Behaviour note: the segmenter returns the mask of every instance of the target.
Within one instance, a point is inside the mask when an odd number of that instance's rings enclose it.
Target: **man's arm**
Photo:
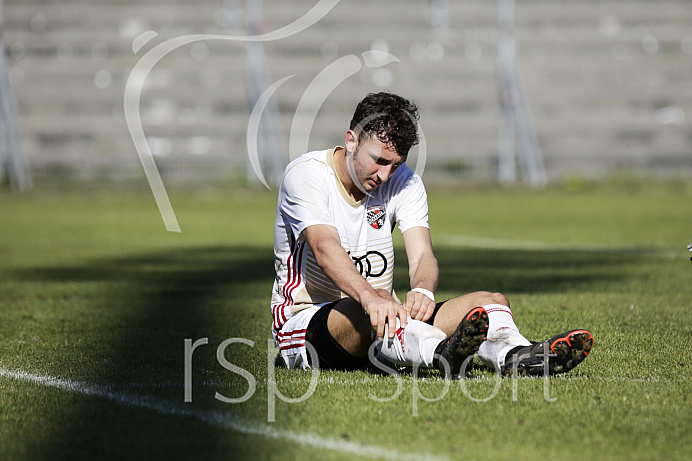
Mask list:
[[[400,318],[402,328],[406,326],[407,313],[403,307],[394,301],[381,297],[358,271],[352,260],[341,245],[338,233],[334,227],[319,224],[307,227],[301,233],[312,250],[318,265],[339,289],[358,302],[369,316],[373,329],[377,334],[377,339],[382,339],[384,335],[385,322],[388,324],[389,337],[393,337],[396,329],[396,316]]]
[[[420,288],[432,293],[436,291],[439,278],[439,271],[437,261],[434,255],[431,240],[429,229],[425,227],[414,227],[407,230],[402,234],[405,246],[409,267],[409,274],[411,289]],[[406,296],[405,307],[411,317],[417,320],[427,321],[434,312],[435,302],[425,294],[415,291],[409,291]]]

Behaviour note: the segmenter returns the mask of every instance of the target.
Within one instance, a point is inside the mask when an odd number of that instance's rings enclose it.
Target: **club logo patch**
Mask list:
[[[367,208],[367,216],[368,224],[372,227],[377,230],[381,229],[384,225],[386,216],[385,212],[385,208],[382,206],[375,206]]]

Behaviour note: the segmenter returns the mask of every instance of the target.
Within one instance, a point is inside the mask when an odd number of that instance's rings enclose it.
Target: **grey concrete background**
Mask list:
[[[623,171],[655,175],[692,176],[692,3],[688,0],[527,0],[517,2],[515,28],[518,63],[550,181],[573,177],[595,178]],[[325,148],[341,143],[355,103],[368,92],[388,89],[413,99],[419,106],[427,145],[426,176],[459,183],[496,180],[498,143],[497,2],[482,0],[449,2],[449,27],[432,27],[430,1],[386,1],[342,0],[321,21],[290,37],[264,43],[269,84],[293,75],[275,94],[288,159],[288,137],[297,104],[314,78],[337,58],[374,49],[386,50],[401,61],[378,68],[366,67],[344,81],[326,98],[311,132],[309,148]],[[144,183],[144,173],[125,123],[123,98],[126,81],[138,60],[156,45],[180,35],[206,33],[231,35],[246,34],[245,1],[205,1],[5,0],[4,40],[13,91],[18,102],[23,148],[31,164],[35,183],[59,182],[94,183]],[[239,42],[209,40],[184,46],[162,58],[147,78],[141,101],[142,124],[165,182],[228,182],[242,177],[246,171],[246,135],[251,108],[248,92],[246,46]],[[316,4],[316,0],[264,0],[264,31],[276,30],[303,16]],[[148,30],[158,33],[135,54],[132,41]]]

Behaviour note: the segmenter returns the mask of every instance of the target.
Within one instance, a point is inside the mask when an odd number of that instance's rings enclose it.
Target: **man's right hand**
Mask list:
[[[396,318],[399,317],[401,328],[406,328],[408,312],[400,304],[394,301],[390,294],[387,298],[378,292],[377,294],[366,298],[362,301],[362,307],[369,316],[373,330],[379,340],[384,338],[385,325],[387,325],[389,338],[393,338],[396,331]]]
[[[317,264],[341,291],[359,302],[370,318],[371,324],[379,340],[384,338],[385,323],[388,327],[388,337],[394,337],[396,330],[396,317],[400,318],[402,328],[406,326],[407,312],[400,304],[394,301],[389,293],[384,290],[380,293],[372,287],[356,268],[351,258],[341,246],[340,239],[336,228],[327,225],[318,224],[306,227],[302,234],[312,250]]]

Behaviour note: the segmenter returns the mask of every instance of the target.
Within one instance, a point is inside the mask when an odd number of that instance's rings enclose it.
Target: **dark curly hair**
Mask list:
[[[389,148],[394,147],[398,155],[406,159],[411,147],[419,142],[417,122],[419,118],[417,106],[412,102],[391,92],[369,93],[357,106],[350,124],[350,129],[357,133],[359,144],[363,139],[374,136]]]

